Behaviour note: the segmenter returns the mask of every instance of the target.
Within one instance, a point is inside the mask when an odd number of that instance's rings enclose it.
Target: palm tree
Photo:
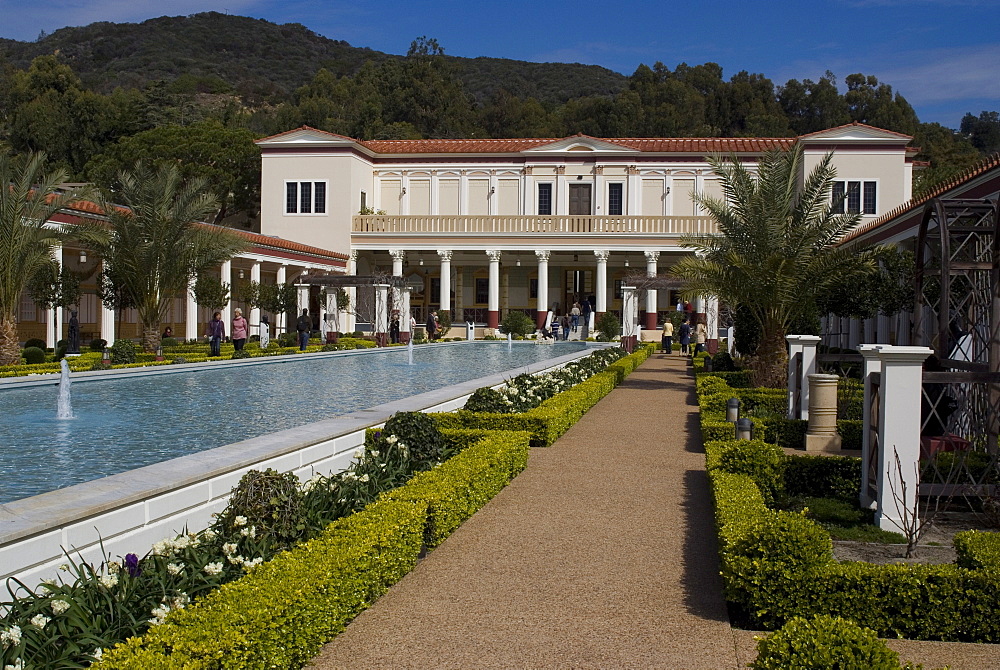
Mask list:
[[[836,214],[831,199],[834,172],[830,154],[822,158],[800,187],[799,176],[802,172],[802,146],[787,151],[775,150],[762,156],[755,174],[737,159],[710,158],[713,171],[719,178],[723,189],[723,199],[696,194],[695,199],[718,222],[719,235],[688,236],[681,243],[697,252],[680,260],[673,272],[686,281],[686,293],[714,295],[732,307],[747,311],[762,331],[757,354],[749,359],[757,385],[783,387],[786,381],[787,355],[785,337],[791,324],[816,313],[817,300],[839,285],[875,270],[873,250],[844,250],[834,244],[861,219],[859,214]]]
[[[160,326],[174,298],[185,294],[193,277],[232,258],[246,247],[246,242],[229,229],[198,223],[213,214],[218,205],[216,197],[206,192],[206,180],[196,177],[184,183],[176,164],[156,167],[140,162],[132,170],[121,173],[119,180],[121,188],[113,195],[118,204],[113,204],[109,194],[102,195],[99,202],[109,221],[84,224],[77,232],[78,238],[105,262],[106,270],[128,302],[135,307],[143,329],[143,343],[145,351],[154,351],[160,344]]]
[[[13,158],[5,152],[0,155],[0,365],[13,365],[21,361],[16,320],[19,301],[28,284],[41,270],[52,264],[53,247],[63,238],[61,227],[49,224],[52,216],[80,195],[76,192],[60,193],[56,188],[68,179],[65,171],[57,170],[47,175],[43,173],[46,157],[44,153],[35,153]]]

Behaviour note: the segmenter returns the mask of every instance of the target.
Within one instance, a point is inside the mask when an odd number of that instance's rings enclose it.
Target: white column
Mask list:
[[[232,267],[231,260],[227,260],[222,263],[220,269],[220,278],[223,283],[228,285],[231,293],[232,285]],[[222,318],[227,336],[231,336],[232,308],[232,301],[228,300],[222,309]]]
[[[451,270],[452,250],[440,249],[436,251],[440,258],[440,285],[439,310],[451,310],[451,303],[450,299],[451,291]],[[456,315],[452,315],[452,321],[457,320]]]
[[[309,309],[310,285],[302,283],[308,276],[309,270],[305,267],[300,274],[296,287],[297,291],[296,310],[296,317],[301,314],[303,309]]]
[[[785,340],[790,344],[789,365],[789,394],[791,394],[793,381],[792,377],[795,373],[792,364],[792,356],[791,349],[797,346],[796,351],[800,351],[802,355],[802,364],[801,375],[794,382],[798,395],[800,411],[797,417],[792,415],[794,400],[792,396],[789,397],[789,418],[808,419],[809,394],[808,375],[817,373],[817,359],[818,345],[821,340],[820,336],[800,335],[788,335]]]
[[[46,328],[46,339],[47,347],[55,349],[57,343],[62,337],[62,316],[63,308],[55,306],[51,306],[47,311]],[[63,248],[61,244],[54,244],[51,250],[51,256],[57,267],[57,273],[61,270],[62,264],[62,254]]]
[[[863,382],[864,386],[863,405],[863,419],[862,452],[861,460],[862,468],[859,501],[862,508],[874,509],[877,497],[874,493],[878,481],[871,481],[870,462],[872,449],[876,447],[873,443],[871,432],[871,409],[875,396],[872,375],[881,373],[881,360],[878,355],[881,345],[863,344],[859,346],[859,351],[863,358]]]
[[[189,281],[188,289],[186,293],[185,332],[185,336],[186,340],[195,340],[199,338],[199,310],[194,295],[194,289],[196,280],[193,276]]]
[[[543,328],[548,327],[541,322],[546,318],[549,306],[548,301],[548,286],[549,278],[548,271],[550,255],[550,250],[536,250],[535,254],[538,261],[538,266],[536,320],[536,326]]]
[[[600,314],[607,311],[607,264],[610,252],[607,250],[595,250],[594,253],[597,260],[595,283],[595,288],[596,304],[594,307],[594,312]]]
[[[253,330],[250,332],[256,332],[258,326],[260,321],[260,309],[257,307],[251,307],[249,314],[249,325]],[[251,266],[250,273],[250,282],[256,282],[259,286],[261,279],[261,263],[258,261],[254,261]]]
[[[622,337],[629,337],[637,334],[638,304],[637,296],[635,287],[627,286],[622,286],[623,300],[622,323]]]
[[[400,249],[390,249],[388,250],[392,260],[392,276],[403,277],[403,265],[405,258],[405,251]]]
[[[347,290],[349,304],[347,309],[346,314],[342,315],[343,321],[343,332],[348,333],[353,333],[356,328],[357,291],[357,287],[348,287]],[[352,276],[357,275],[357,263],[358,251],[354,249],[350,250],[346,270],[346,274]]]
[[[646,294],[646,303],[645,307],[646,315],[646,323],[642,326],[648,329],[657,329],[658,296],[656,289],[647,289]],[[647,277],[657,277],[657,263],[660,252],[648,250],[644,252],[646,260],[646,273]]]
[[[922,363],[934,352],[930,348],[890,346],[881,348],[878,353],[882,366],[880,389],[878,475],[878,489],[875,522],[883,530],[905,532],[904,518],[912,519],[917,513],[916,505],[919,482],[920,427],[919,414],[922,391]]]
[[[486,250],[489,261],[489,278],[488,313],[487,328],[498,328],[499,298],[499,266],[501,255],[500,250]]]
[[[387,341],[388,325],[388,293],[389,285],[385,284],[377,284],[374,286],[375,292],[375,322],[373,325],[376,341],[379,346],[385,346]]]
[[[100,305],[101,312],[100,323],[100,337],[106,341],[109,346],[115,341],[116,334],[115,311],[107,307],[102,301]],[[189,301],[191,300],[189,295]]]
[[[286,330],[287,315],[283,312],[275,316],[275,335]],[[278,267],[276,274],[276,284],[283,284],[287,283],[287,265],[283,264]]]

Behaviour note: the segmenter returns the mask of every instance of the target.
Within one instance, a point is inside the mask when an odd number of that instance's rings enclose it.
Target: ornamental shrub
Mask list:
[[[279,347],[292,347],[298,345],[297,333],[291,332],[287,332],[278,334],[276,340]]]
[[[250,358],[251,354],[243,349],[239,351],[234,351],[230,359],[241,359]]]
[[[751,477],[761,490],[766,503],[770,505],[783,494],[783,476],[786,458],[780,447],[758,440],[743,440],[731,442],[723,446],[719,458],[719,469],[734,474],[743,474]]]
[[[517,336],[525,336],[535,331],[535,324],[529,316],[523,312],[514,310],[515,311],[508,311],[500,325],[501,332]]]
[[[788,458],[784,470],[784,482],[787,495],[794,497],[808,497],[835,498],[852,504],[857,501],[860,491],[861,469],[861,459],[853,457],[806,455],[796,455]]]
[[[137,358],[135,345],[131,340],[119,339],[110,347],[110,357],[112,365],[119,365],[134,364]]]
[[[757,670],[898,670],[900,666],[899,656],[877,637],[874,631],[842,618],[821,615],[808,619],[797,617],[792,619],[779,630],[757,642],[758,657],[751,667]]]
[[[28,365],[45,363],[46,355],[45,349],[34,346],[28,346],[22,352],[22,356]]]
[[[161,340],[161,346],[165,348],[168,347],[174,347],[178,345],[177,339],[172,337],[163,337]]]
[[[833,498],[827,498],[807,497],[801,501],[807,517],[822,523],[828,523],[849,526],[861,523],[864,517],[864,513],[856,507],[844,501]]]
[[[33,347],[42,349],[44,353],[47,348],[47,344],[44,340],[37,338],[29,338],[24,344],[25,349]]]
[[[611,312],[604,312],[597,320],[595,324],[595,329],[600,336],[598,339],[604,341],[611,341],[621,333],[621,323],[617,317]]]
[[[412,460],[418,468],[436,463],[441,457],[446,445],[444,437],[433,418],[422,412],[402,412],[394,415],[386,421],[383,431],[384,437],[396,436],[398,441],[407,445]]]
[[[107,345],[107,341],[101,338],[96,338],[91,340],[89,344],[89,348],[94,351],[103,351]]]
[[[712,356],[712,365],[713,371],[724,372],[731,372],[737,370],[731,355],[725,351],[721,351]]]
[[[470,397],[465,404],[464,409],[473,412],[478,412],[499,413],[507,411],[505,404],[506,395],[497,390],[490,387],[483,387],[476,390]]]
[[[227,506],[219,516],[214,527],[219,536],[229,537],[238,535],[243,527],[256,528],[257,535],[271,541],[273,549],[287,548],[303,535],[306,528],[303,506],[303,495],[297,478],[292,472],[280,473],[270,468],[262,472],[255,470],[248,471],[233,490]]]

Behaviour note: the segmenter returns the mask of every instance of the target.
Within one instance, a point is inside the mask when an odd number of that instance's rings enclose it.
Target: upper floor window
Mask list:
[[[851,181],[834,181],[833,186],[832,197],[834,205],[834,213],[845,213],[872,215],[876,214],[877,188],[877,181]]]
[[[540,183],[538,186],[538,215],[552,215],[552,183]]]
[[[623,183],[608,183],[608,215],[623,215]]]
[[[285,214],[326,214],[326,199],[327,181],[287,181],[286,186],[286,197]]]

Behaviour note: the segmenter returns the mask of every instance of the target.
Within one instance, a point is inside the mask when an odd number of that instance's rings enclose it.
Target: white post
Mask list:
[[[374,284],[376,302],[375,307],[375,322],[373,326],[376,342],[380,346],[386,346],[388,337],[388,284]]]
[[[437,253],[440,259],[440,284],[439,309],[451,311],[451,262],[453,254],[453,250],[439,249]],[[452,321],[456,321],[456,315],[452,315]]]
[[[607,264],[610,253],[608,250],[595,250],[594,252],[597,262],[595,282],[596,298],[596,304],[594,307],[594,313],[601,314],[607,311]]]
[[[707,341],[706,346],[709,353],[716,353],[718,349],[719,311],[719,302],[717,296],[707,296],[706,317]]]
[[[220,278],[223,283],[228,285],[231,293],[232,285],[232,264],[230,259],[222,263],[220,269]],[[225,326],[226,334],[231,337],[232,307],[232,302],[230,298],[222,308],[222,319]]]
[[[400,289],[400,295],[401,305],[399,310],[400,328],[400,342],[405,344],[409,343],[412,338],[411,325],[411,312],[410,305],[411,287],[405,286]]]
[[[343,319],[343,332],[348,333],[353,333],[356,329],[357,287],[348,287],[347,290],[349,304],[345,315],[342,315]],[[349,254],[346,271],[347,275],[353,276],[357,274],[357,263],[358,251],[352,249]]]
[[[488,305],[487,328],[496,329],[499,324],[499,266],[501,255],[500,250],[487,250],[486,253],[489,259],[488,300]]]
[[[187,341],[199,339],[199,312],[197,303],[194,294],[194,289],[196,280],[193,276],[189,282],[188,289],[186,293],[185,333],[185,337]]]
[[[908,517],[912,525],[917,512],[917,491],[919,484],[918,462],[920,451],[920,412],[922,389],[922,364],[934,351],[926,347],[887,346],[877,351],[882,364],[880,391],[879,426],[878,487],[875,521],[881,529],[905,533],[904,519]]]
[[[392,260],[392,276],[401,277],[403,273],[403,265],[405,258],[405,251],[400,249],[390,249],[388,250]]]
[[[308,309],[310,305],[309,303],[310,291],[310,285],[308,284],[301,283],[308,275],[308,268],[303,268],[303,269],[299,277],[299,283],[295,284],[297,290],[296,309],[296,317],[301,314],[303,309]]]
[[[538,262],[538,266],[536,320],[536,327],[543,329],[548,327],[544,322],[549,308],[548,301],[548,264],[550,256],[550,250],[536,250],[535,252]]]
[[[287,314],[284,312],[275,315],[275,335],[286,331],[287,319]],[[287,284],[287,265],[283,264],[278,267],[276,274],[276,284]]]
[[[787,395],[787,419],[799,419],[799,413],[796,407],[797,400],[800,398],[800,386],[801,382],[795,362],[796,358],[802,351],[802,346],[799,340],[801,336],[797,335],[789,335],[785,338],[788,345]]]
[[[809,385],[807,380],[809,375],[817,374],[817,364],[818,346],[821,340],[820,336],[812,336],[804,335],[799,337],[799,341],[802,347],[802,376],[799,381],[800,401],[801,413],[799,419],[809,420]]]
[[[250,282],[256,282],[259,286],[261,279],[261,263],[258,261],[254,261],[251,266],[250,273]],[[250,308],[249,315],[249,325],[252,329],[259,325],[261,311],[257,306]]]
[[[649,329],[656,329],[658,324],[657,314],[658,308],[658,297],[656,289],[647,289],[646,294],[646,303],[645,307],[646,317],[643,327]],[[657,265],[660,252],[647,250],[644,253],[646,260],[646,273],[647,277],[656,277],[658,272]]]
[[[52,306],[47,310],[46,329],[46,339],[47,347],[55,349],[57,343],[62,337],[62,315],[63,309],[60,307]],[[62,254],[63,248],[61,244],[54,244],[51,249],[51,256],[57,267],[57,272],[62,268]]]
[[[871,475],[869,465],[871,457],[871,450],[876,446],[872,444],[871,433],[871,409],[874,399],[872,375],[881,373],[882,367],[878,352],[880,345],[864,344],[859,346],[859,351],[863,358],[863,381],[864,385],[863,412],[862,454],[861,459],[862,466],[861,487],[859,495],[860,507],[872,509],[875,507],[876,499],[871,490],[876,483],[871,481]]]

